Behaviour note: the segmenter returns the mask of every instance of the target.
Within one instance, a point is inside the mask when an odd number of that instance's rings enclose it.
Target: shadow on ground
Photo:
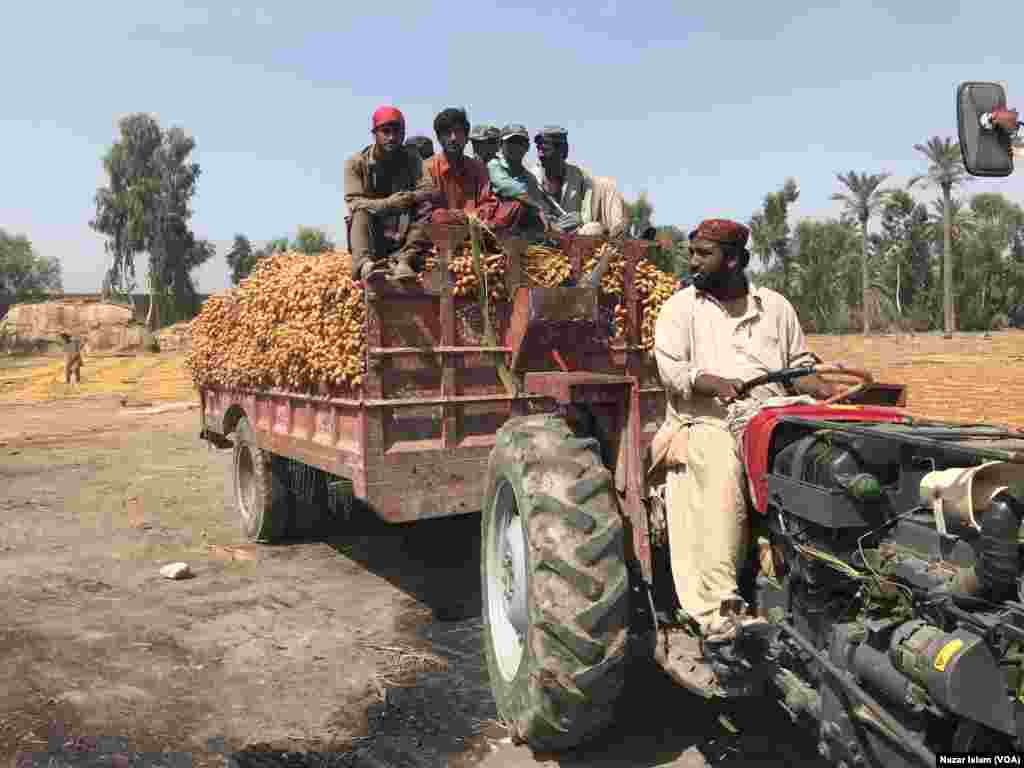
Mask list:
[[[489,685],[482,648],[479,515],[468,515],[404,525],[389,525],[362,509],[324,536],[338,553],[386,580],[411,599],[409,609],[396,626],[404,639],[447,660],[447,671],[420,673],[385,691],[385,698],[367,709],[368,734],[353,744],[353,765],[424,766],[470,766],[487,759],[495,749],[490,744],[507,740],[507,732],[499,723]],[[501,748],[522,755],[499,762],[503,766],[535,765],[586,766],[658,766],[680,760],[679,765],[826,765],[816,753],[816,739],[793,725],[773,701],[760,700],[713,707],[676,687],[650,659],[640,656],[633,659],[616,723],[596,741],[569,753],[536,755],[509,746]]]
[[[448,668],[390,676],[379,697],[356,705],[365,711],[338,713],[365,716],[365,733],[349,742],[330,746],[331,752],[279,752],[255,746],[225,755],[212,744],[208,753],[192,755],[193,766],[226,765],[230,768],[428,768],[482,766],[486,768],[526,768],[530,766],[637,768],[671,765],[825,765],[814,751],[814,740],[791,724],[770,700],[714,708],[677,688],[649,659],[638,657],[632,660],[616,722],[596,740],[577,750],[560,754],[536,754],[510,744],[496,712],[484,663],[481,615],[479,515],[470,515],[398,526],[386,524],[370,514],[357,512],[352,518],[319,535],[341,556],[394,585],[403,604],[396,623],[394,644],[443,658]],[[294,540],[280,546],[287,548],[301,541]]]

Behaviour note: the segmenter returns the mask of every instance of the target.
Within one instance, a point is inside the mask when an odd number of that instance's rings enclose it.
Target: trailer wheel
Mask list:
[[[284,537],[289,523],[291,498],[286,460],[260,449],[256,444],[255,436],[247,418],[242,417],[236,425],[233,458],[233,471],[236,502],[240,513],[242,533],[248,540],[264,543],[273,543]]]
[[[560,750],[579,745],[605,728],[613,718],[613,707],[624,686],[629,607],[629,581],[625,562],[622,521],[610,474],[601,462],[597,440],[576,438],[561,418],[545,415],[511,418],[499,431],[490,457],[482,515],[482,582],[485,653],[492,689],[500,715],[510,725],[513,739],[539,750]]]

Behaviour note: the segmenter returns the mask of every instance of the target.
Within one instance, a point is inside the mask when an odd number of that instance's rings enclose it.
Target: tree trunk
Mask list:
[[[157,307],[158,298],[156,288],[156,278],[153,269],[150,267],[149,280],[149,293],[150,299],[146,322],[146,328],[155,333],[159,320],[159,315]]]
[[[896,266],[896,303],[898,314],[902,317],[901,281],[901,271],[899,262],[897,259]]]
[[[862,219],[862,257],[861,261],[862,285],[862,305],[863,327],[863,334],[867,336],[870,332],[870,323],[868,314],[869,310],[869,282],[868,259],[868,242],[867,219]]]
[[[952,239],[951,194],[948,186],[942,187],[944,204],[943,215],[943,300],[944,322],[944,337],[951,338],[955,329],[953,298]]]

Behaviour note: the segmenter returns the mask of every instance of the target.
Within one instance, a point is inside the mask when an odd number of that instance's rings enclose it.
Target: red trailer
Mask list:
[[[506,242],[510,263],[507,286],[514,301],[491,306],[498,344],[485,343],[482,311],[476,298],[454,298],[446,267],[453,242],[461,242],[465,229],[437,228],[438,267],[423,288],[382,287],[367,292],[366,373],[361,391],[314,395],[278,390],[232,390],[215,387],[201,387],[202,436],[225,448],[227,436],[237,433],[252,449],[235,464],[238,501],[249,537],[269,541],[284,533],[286,488],[273,459],[291,459],[351,484],[351,493],[386,521],[397,523],[480,511],[488,462],[498,429],[512,416],[570,410],[570,403],[581,399],[611,435],[617,436],[629,420],[635,453],[648,445],[664,413],[664,394],[653,358],[638,345],[642,306],[632,292],[632,271],[652,242],[627,241],[624,301],[628,311],[628,329],[624,339],[608,340],[614,302],[591,288],[525,288],[520,263],[525,243]],[[570,245],[574,279],[588,255],[603,241],[578,239]],[[507,364],[516,386],[510,392],[495,370],[499,361]],[[613,441],[613,467],[625,460],[628,445]]]

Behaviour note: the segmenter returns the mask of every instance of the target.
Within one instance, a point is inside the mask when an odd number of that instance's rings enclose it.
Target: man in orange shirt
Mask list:
[[[434,207],[431,218],[434,223],[451,224],[466,224],[466,213],[474,211],[491,196],[488,171],[480,160],[468,157],[464,154],[470,127],[465,109],[449,108],[437,114],[434,123],[434,130],[442,150],[425,163],[425,168],[437,190],[433,203]]]

